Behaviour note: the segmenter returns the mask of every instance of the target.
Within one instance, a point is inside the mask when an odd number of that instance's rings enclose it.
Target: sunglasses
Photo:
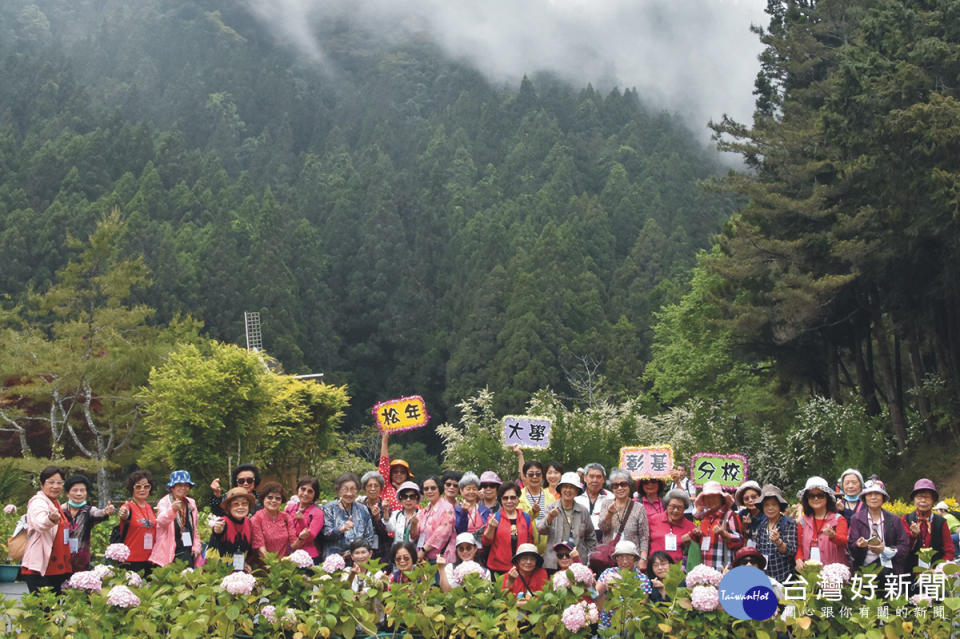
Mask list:
[[[248,484],[252,485],[255,483],[255,479],[251,477],[236,478],[236,485]]]
[[[480,487],[481,489],[496,488],[499,486],[495,484],[481,484]]]
[[[616,482],[611,484],[612,488],[616,489],[619,488],[629,488],[631,484],[628,482]]]
[[[446,482],[444,485],[445,488],[453,487],[457,487],[459,486],[457,482]]]
[[[418,495],[414,493],[406,493],[402,495],[401,494],[400,499],[403,500],[417,499]]]
[[[512,501],[517,500],[520,498],[518,496],[514,495],[505,495],[501,497],[502,502],[503,501]]]
[[[527,478],[528,477],[535,478],[541,477],[543,473],[539,472],[530,472],[526,473]]]
[[[556,555],[557,559],[565,559],[570,558],[571,554],[568,552],[557,552]]]
[[[826,499],[826,494],[822,493],[810,493],[808,496],[809,499]]]
[[[431,491],[438,490],[440,489],[436,486],[424,486],[423,489],[426,493],[426,491]]]

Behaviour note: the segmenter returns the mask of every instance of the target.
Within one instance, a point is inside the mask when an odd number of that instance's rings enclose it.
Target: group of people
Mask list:
[[[525,460],[518,448],[518,478],[503,480],[494,472],[449,472],[418,481],[406,460],[390,459],[384,434],[378,468],[360,476],[344,472],[333,482],[337,497],[321,506],[317,479],[301,477],[291,497],[278,482],[263,482],[255,465],[241,465],[233,471],[231,486],[225,493],[218,478],[211,483],[210,507],[215,519],[201,531],[197,502],[188,495],[195,484],[186,470],[171,472],[164,495],[152,506],[156,485],[149,472],[137,469],[126,480],[130,498],[119,507],[97,508],[86,502],[91,483],[81,475],[69,476],[53,465],[40,472],[41,490],[30,499],[27,511],[27,544],[21,570],[31,592],[45,586],[58,590],[71,573],[90,568],[90,528],[117,515],[110,539],[128,547],[127,568],[145,573],[179,559],[192,567],[213,561],[231,562],[235,570],[251,570],[270,553],[281,557],[302,549],[318,564],[331,555],[344,556],[356,589],[375,577],[391,584],[409,581],[413,566],[426,561],[438,565],[437,586],[448,592],[459,583],[455,569],[469,562],[475,573],[522,599],[535,596],[551,574],[582,563],[598,575],[595,595],[602,601],[611,578],[633,575],[653,600],[667,597],[662,580],[673,564],[702,563],[721,570],[753,564],[781,583],[809,562],[844,563],[852,568],[876,564],[884,575],[908,573],[924,561],[919,550],[933,548],[933,561],[953,560],[959,516],[949,513],[930,479],[917,480],[911,495],[916,510],[901,518],[882,509],[889,495],[880,479],[865,480],[855,468],[843,472],[835,491],[821,476],[808,479],[793,509],[777,486],[745,482],[732,494],[716,482],[708,482],[697,492],[683,464],[676,465],[669,479],[633,479],[628,472],[594,463],[570,472],[560,464]],[[377,558],[386,569],[375,575],[366,574],[366,563]]]

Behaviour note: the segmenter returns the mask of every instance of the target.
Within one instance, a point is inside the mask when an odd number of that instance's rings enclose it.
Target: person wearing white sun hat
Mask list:
[[[547,536],[546,552],[544,558],[544,566],[550,573],[558,568],[554,547],[557,543],[564,542],[573,547],[574,559],[581,562],[587,560],[597,544],[595,531],[588,509],[574,499],[583,492],[577,472],[565,472],[556,486],[561,497],[548,507],[545,519],[545,532]]]

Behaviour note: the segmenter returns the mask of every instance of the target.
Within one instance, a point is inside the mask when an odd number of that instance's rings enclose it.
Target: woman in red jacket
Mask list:
[[[539,536],[535,521],[526,513],[518,509],[520,491],[514,482],[506,482],[501,485],[498,491],[498,500],[500,504],[500,510],[489,518],[482,537],[483,544],[489,551],[487,567],[495,576],[512,570],[514,556],[522,544],[538,544]]]

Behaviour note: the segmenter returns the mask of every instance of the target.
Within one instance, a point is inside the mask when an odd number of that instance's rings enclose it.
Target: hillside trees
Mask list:
[[[749,204],[727,224],[718,242],[719,251],[701,260],[705,268],[725,279],[724,312],[736,340],[760,358],[773,358],[783,375],[806,382],[817,393],[842,402],[856,397],[870,415],[886,414],[891,435],[902,450],[911,438],[911,424],[919,425],[925,438],[934,439],[943,428],[960,433],[952,400],[960,383],[960,346],[955,331],[960,293],[956,288],[958,225],[956,213],[960,142],[958,89],[955,81],[960,71],[960,33],[955,28],[960,3],[954,1],[808,2],[770,0],[771,25],[759,34],[767,47],[757,85],[759,98],[752,128],[727,120],[714,125],[725,149],[740,152],[757,173],[730,177],[729,187],[749,198]]]

